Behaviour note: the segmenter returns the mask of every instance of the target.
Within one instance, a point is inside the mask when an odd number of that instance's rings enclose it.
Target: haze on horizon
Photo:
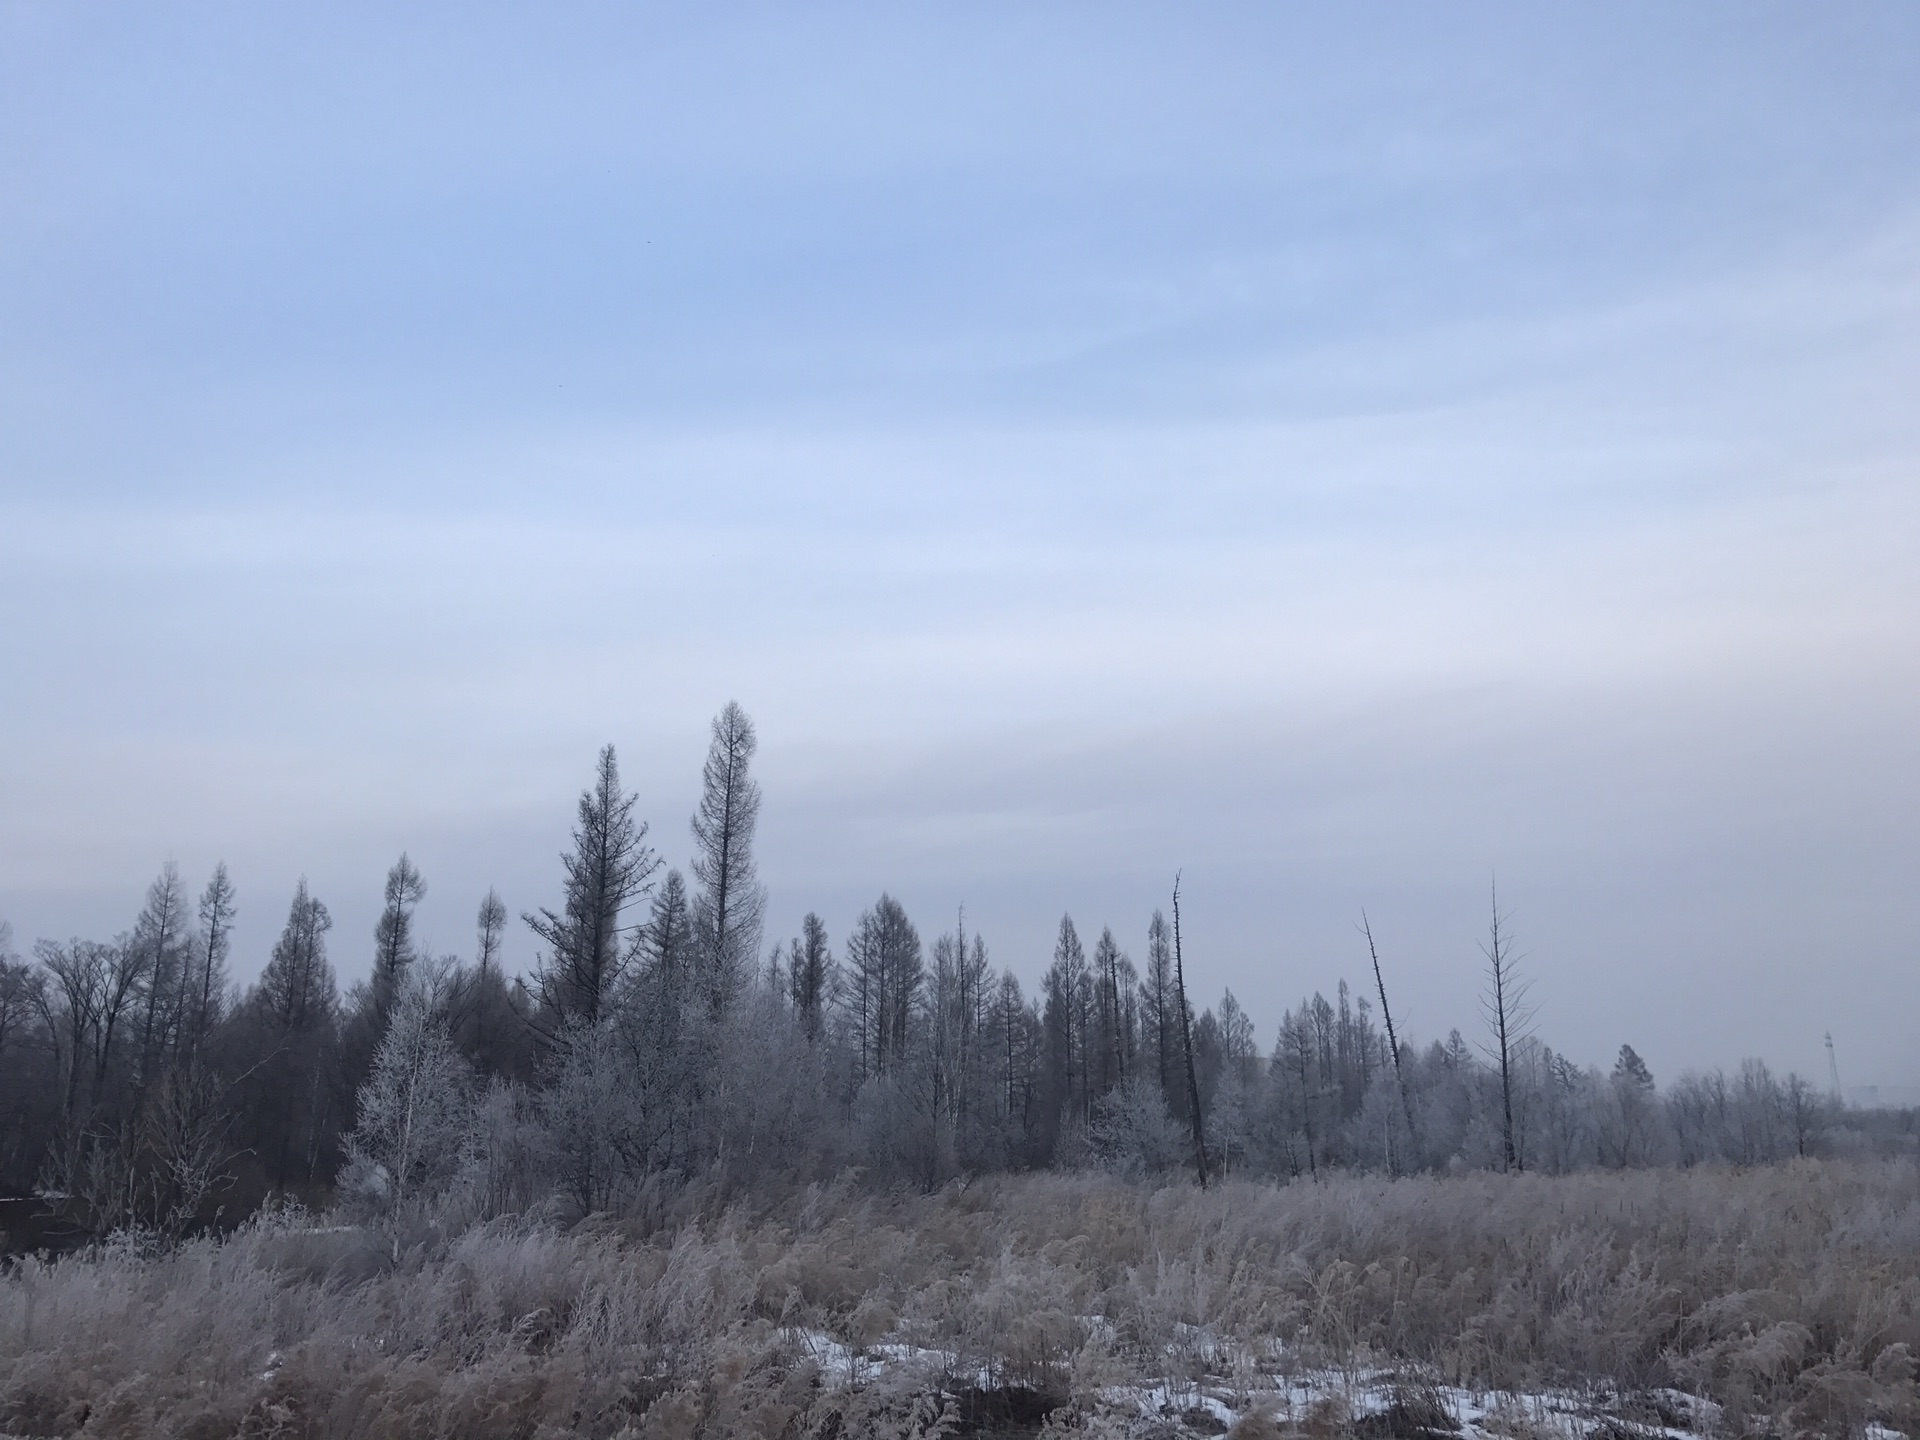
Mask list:
[[[819,909],[836,940],[884,888],[934,933],[963,905],[1000,964],[1037,976],[1063,909],[1140,955],[1147,919],[1183,867],[1195,1003],[1233,987],[1270,1047],[1280,1009],[1363,970],[1358,914],[1370,912],[1404,1029],[1423,1041],[1473,1026],[1488,878],[1497,871],[1552,1045],[1591,1063],[1630,1041],[1661,1077],[1752,1055],[1823,1078],[1830,1029],[1848,1084],[1920,1084],[1910,1022],[1920,905],[1920,472],[1920,14],[1907,7],[1339,7],[866,9],[197,7],[0,4],[0,909],[17,941],[124,930],[168,857],[195,891],[222,856],[241,891],[234,973],[256,973],[302,873],[332,910],[342,978],[365,973],[385,870],[406,849],[430,884],[419,918],[436,949],[467,951],[478,898],[496,884],[514,912],[555,901],[572,803],[608,740],[668,862],[684,866],[709,717],[736,697],[757,722],[770,939]]]

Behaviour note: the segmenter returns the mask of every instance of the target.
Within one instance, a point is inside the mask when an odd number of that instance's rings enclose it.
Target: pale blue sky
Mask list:
[[[963,900],[1002,963],[1036,976],[1063,908],[1135,950],[1176,866],[1186,867],[1198,988],[1234,987],[1270,1037],[1281,1006],[1362,968],[1352,921],[1368,905],[1412,1031],[1470,1024],[1486,879],[1495,867],[1537,980],[1545,1037],[1592,1062],[1631,1040],[1663,1074],[1752,1054],[1818,1073],[1831,1027],[1850,1082],[1912,1083],[1920,863],[1920,14],[1907,6],[646,7],[108,6],[0,3],[0,910],[21,938],[120,930],[169,855],[195,884],[224,855],[245,906],[236,970],[256,971],[302,871],[334,911],[341,973],[363,972],[382,874],[404,846],[428,875],[425,928],[456,950],[489,883],[516,909],[552,901],[572,799],[610,738],[670,861],[682,864],[708,717],[733,696],[759,721],[773,933],[818,907],[836,936],[886,887],[931,931]]]

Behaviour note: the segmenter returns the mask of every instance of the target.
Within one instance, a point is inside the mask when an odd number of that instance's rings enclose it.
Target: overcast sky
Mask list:
[[[342,978],[365,973],[383,873],[404,847],[430,883],[421,923],[438,949],[469,953],[474,909],[491,883],[515,910],[555,902],[572,803],[610,740],[667,860],[684,866],[709,718],[733,697],[757,720],[771,939],[818,908],[835,938],[885,889],[933,933],[963,904],[999,963],[1036,978],[1063,910],[1134,952],[1184,866],[1189,975],[1207,1003],[1231,985],[1270,1042],[1282,1006],[1366,972],[1356,919],[1370,912],[1403,1028],[1426,1040],[1473,1024],[1489,878],[1497,872],[1549,1043],[1596,1064],[1630,1040],[1661,1077],[1754,1054],[1824,1079],[1830,1029],[1846,1083],[1919,1083],[1920,750],[1920,11],[1909,5],[1311,6],[126,6],[0,3],[0,908],[17,941],[124,930],[168,857],[196,890],[224,856],[242,895],[235,973],[256,974],[303,872],[332,910]]]

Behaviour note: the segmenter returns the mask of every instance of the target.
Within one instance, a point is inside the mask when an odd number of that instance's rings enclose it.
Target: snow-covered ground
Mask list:
[[[1244,1435],[1361,1433],[1383,1440],[1410,1440],[1423,1434],[1435,1440],[1688,1440],[1717,1431],[1720,1407],[1706,1399],[1669,1388],[1622,1397],[1599,1385],[1581,1390],[1493,1393],[1440,1384],[1406,1367],[1372,1366],[1348,1371],[1297,1366],[1276,1346],[1250,1364],[1247,1352],[1191,1327],[1182,1327],[1176,1344],[1168,1347],[1168,1371],[1198,1362],[1202,1378],[1096,1385],[1073,1397],[1071,1429],[1090,1433],[1145,1437],[1220,1435],[1239,1427]],[[796,1327],[784,1332],[796,1351],[818,1363],[823,1383],[834,1388],[913,1381],[951,1394],[992,1392],[1000,1382],[993,1370],[950,1351],[894,1339],[853,1347],[823,1332]],[[1102,1316],[1079,1317],[1091,1340],[1111,1342],[1113,1330]],[[1870,1424],[1864,1440],[1907,1440],[1900,1432]]]
[[[1637,1398],[1641,1403],[1624,1414],[1618,1403],[1601,1396],[1551,1392],[1506,1394],[1478,1393],[1457,1387],[1423,1383],[1405,1372],[1389,1370],[1350,1375],[1328,1372],[1263,1377],[1250,1387],[1210,1379],[1190,1385],[1108,1386],[1098,1394],[1102,1406],[1149,1420],[1179,1419],[1183,1428],[1199,1433],[1224,1433],[1246,1416],[1261,1416],[1282,1428],[1313,1430],[1356,1428],[1383,1436],[1452,1435],[1464,1440],[1518,1440],[1522,1437],[1584,1439],[1597,1433],[1678,1440],[1710,1431],[1719,1411],[1710,1401],[1671,1390]]]

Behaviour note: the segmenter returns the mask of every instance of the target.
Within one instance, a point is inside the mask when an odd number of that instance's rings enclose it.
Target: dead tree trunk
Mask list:
[[[1489,942],[1482,948],[1488,962],[1487,987],[1482,1003],[1492,1040],[1491,1055],[1498,1063],[1501,1084],[1503,1163],[1506,1170],[1516,1172],[1524,1170],[1524,1157],[1517,1143],[1513,1099],[1514,1050],[1527,1033],[1533,1012],[1526,999],[1529,983],[1517,974],[1510,939],[1503,934],[1496,887],[1490,888],[1491,918]]]
[[[1410,1147],[1416,1143],[1416,1130],[1409,1091],[1404,1074],[1401,1055],[1384,985],[1382,973],[1368,919],[1363,910],[1362,929],[1367,941],[1381,1007],[1383,1021],[1388,1039]]]
[[[1173,893],[1175,969],[1191,1123],[1192,1139],[1198,1184],[1204,1189],[1209,1181],[1203,1131],[1203,1124],[1191,1036],[1190,1013],[1184,981],[1179,895],[1180,876],[1177,871]]]

